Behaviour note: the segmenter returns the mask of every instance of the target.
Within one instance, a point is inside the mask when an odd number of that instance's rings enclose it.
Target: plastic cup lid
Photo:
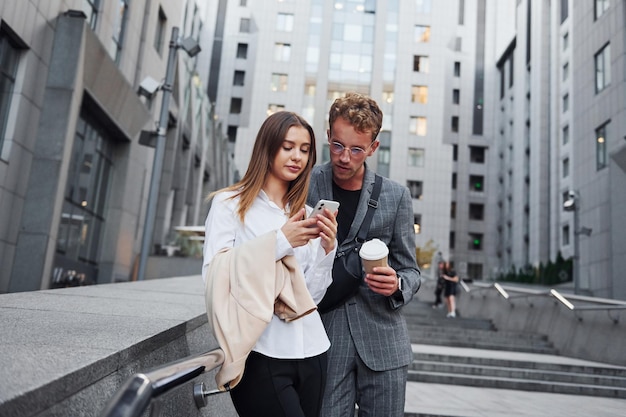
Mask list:
[[[366,260],[377,260],[387,256],[389,252],[388,248],[385,243],[380,240],[376,238],[363,243],[359,252],[360,257]]]

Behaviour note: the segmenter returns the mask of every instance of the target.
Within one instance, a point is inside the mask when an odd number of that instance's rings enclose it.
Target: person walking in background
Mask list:
[[[245,278],[239,272],[249,271],[251,287],[242,285],[223,298],[228,299],[240,296],[237,292],[260,290],[272,283],[275,262],[293,266],[294,256],[296,273],[306,284],[305,291],[312,307],[304,316],[284,321],[283,309],[274,315],[275,306],[271,306],[269,323],[260,332],[260,337],[251,343],[251,352],[245,352],[241,360],[230,365],[245,364],[243,375],[234,380],[227,378],[224,385],[229,391],[238,416],[259,416],[318,417],[327,373],[327,351],[330,344],[319,314],[315,309],[332,280],[331,273],[336,247],[336,214],[327,210],[310,219],[305,216],[311,209],[305,206],[311,170],[315,162],[315,138],[311,126],[301,117],[294,113],[282,111],[272,114],[263,123],[257,135],[248,169],[241,181],[210,195],[213,199],[205,224],[203,275],[206,281],[213,280],[228,286],[229,275],[215,265],[224,253],[235,252],[249,245],[259,250],[241,257],[227,258],[231,265],[233,260],[248,259],[247,263],[238,264],[234,282]],[[233,350],[240,347],[249,330],[244,326],[254,320],[243,321],[247,313],[263,306],[248,303],[244,311],[226,311],[225,322],[234,322]],[[224,300],[211,300],[207,294],[207,311],[211,320]],[[252,300],[260,299],[263,293],[250,295]],[[259,254],[269,250],[268,256],[259,258]],[[220,328],[220,335],[233,330]],[[224,323],[214,320],[213,328]],[[213,281],[212,286],[221,284]]]
[[[413,297],[420,287],[420,273],[416,261],[414,222],[411,197],[408,188],[383,177],[382,188],[366,239],[378,238],[389,247],[388,266],[374,268],[374,273],[365,274],[357,293],[321,316],[331,342],[328,354],[328,376],[321,415],[325,417],[340,417],[353,416],[357,404],[361,416],[400,417],[404,415],[405,395],[408,367],[413,358],[406,322],[400,311]],[[308,199],[309,206],[321,198],[340,201],[338,217],[338,253],[350,245],[358,231],[367,211],[376,175],[367,166],[366,159],[374,154],[379,145],[377,136],[382,126],[382,112],[374,100],[361,94],[349,93],[335,100],[329,111],[329,128],[327,132],[331,162],[313,169]]]
[[[435,301],[432,306],[434,308],[438,308],[442,306],[442,295],[444,288],[446,282],[442,275],[445,267],[445,263],[443,260],[438,262],[437,275],[436,287],[434,292],[435,296]]]
[[[446,318],[456,318],[456,309],[455,298],[457,290],[457,283],[459,282],[459,278],[457,274],[454,269],[453,270],[449,261],[448,260],[445,264],[441,277],[445,280],[444,291],[444,295],[446,303],[447,311]]]

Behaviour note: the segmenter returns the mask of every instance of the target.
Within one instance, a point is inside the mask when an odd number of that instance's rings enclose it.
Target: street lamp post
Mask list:
[[[172,30],[165,79],[163,83],[159,88],[162,92],[162,101],[158,125],[156,135],[152,134],[156,139],[154,145],[155,151],[147,204],[146,215],[143,232],[137,279],[144,280],[146,265],[152,239],[160,184],[165,150],[165,143],[169,118],[169,105],[172,92],[172,88],[175,72],[176,56],[178,49],[182,47],[190,56],[194,56],[200,52],[200,47],[194,40],[190,38],[179,40],[179,27],[173,27]]]

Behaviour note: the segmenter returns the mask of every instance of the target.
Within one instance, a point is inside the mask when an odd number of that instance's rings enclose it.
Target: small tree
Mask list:
[[[424,245],[423,247],[416,247],[416,257],[418,265],[420,269],[426,269],[430,268],[432,260],[434,255],[437,251],[438,247],[431,238]]]

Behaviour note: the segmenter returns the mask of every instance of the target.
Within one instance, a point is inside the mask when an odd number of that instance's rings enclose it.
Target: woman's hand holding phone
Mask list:
[[[309,217],[310,218],[317,218],[317,226],[319,229],[319,236],[321,239],[321,245],[327,254],[333,250],[335,246],[337,230],[337,222],[336,217],[339,204],[338,202],[330,200],[320,200],[315,206]]]

